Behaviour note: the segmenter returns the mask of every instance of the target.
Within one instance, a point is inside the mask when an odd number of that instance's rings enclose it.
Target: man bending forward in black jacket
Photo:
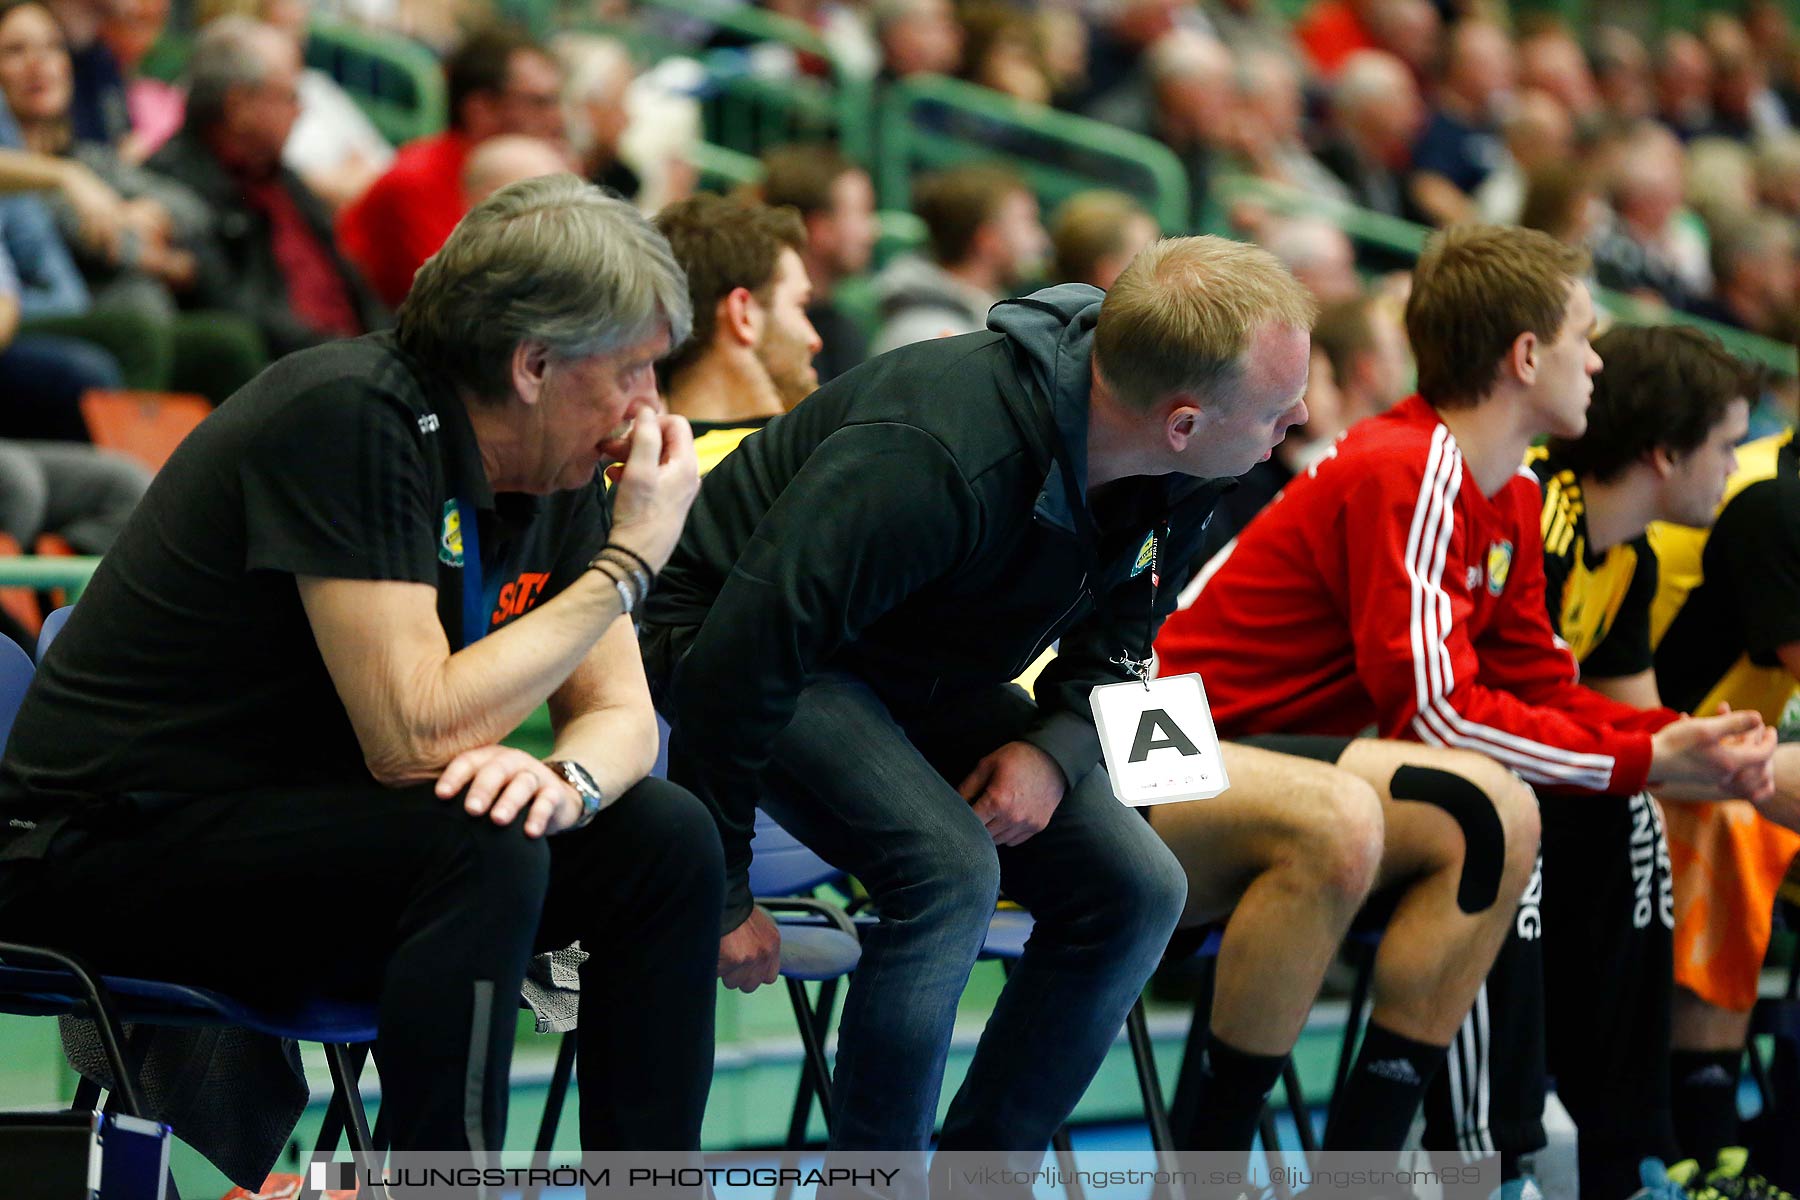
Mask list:
[[[845,374],[751,437],[708,477],[646,617],[642,643],[660,706],[672,726],[671,777],[693,786],[716,812],[729,868],[719,965],[725,983],[748,990],[775,978],[779,939],[769,918],[752,907],[747,881],[755,806],[868,887],[879,913],[845,1004],[836,1066],[834,1148],[922,1149],[930,1137],[957,1005],[1001,891],[1031,911],[1036,931],[1001,997],[945,1124],[941,1146],[1039,1153],[1079,1099],[1159,957],[1184,905],[1185,877],[1146,822],[1112,797],[1087,699],[1092,686],[1125,680],[1180,591],[1218,487],[1205,481],[1246,471],[1303,420],[1312,306],[1301,286],[1266,252],[1213,237],[1165,240],[1140,254],[1108,293],[1069,284],[995,306],[986,331],[904,347]],[[1060,638],[1060,649],[1030,698],[1008,683]]]

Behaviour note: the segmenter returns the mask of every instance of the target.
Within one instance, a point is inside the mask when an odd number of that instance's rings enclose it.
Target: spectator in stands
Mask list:
[[[1704,42],[1713,62],[1713,133],[1740,141],[1787,132],[1791,126],[1790,117],[1782,101],[1769,86],[1766,66],[1740,20],[1722,13],[1709,14],[1704,25]]]
[[[73,139],[116,146],[124,142],[131,130],[124,75],[117,58],[100,35],[102,24],[111,14],[114,0],[47,0],[67,38],[73,69],[74,96],[69,116]]]
[[[1512,91],[1515,75],[1514,49],[1502,28],[1483,20],[1465,19],[1450,30],[1444,70],[1429,119],[1413,151],[1409,192],[1416,207],[1431,224],[1442,226],[1474,218],[1473,193],[1501,163],[1504,149],[1498,124],[1502,104]]]
[[[659,382],[671,412],[686,417],[693,426],[701,473],[706,473],[748,434],[801,402],[819,386],[813,362],[821,341],[805,313],[811,290],[801,253],[807,240],[804,226],[795,210],[702,194],[662,209],[655,222],[685,274],[693,312],[693,333],[658,365]]]
[[[930,258],[910,254],[897,259],[878,275],[875,282],[882,324],[872,346],[876,355],[921,340],[984,329],[988,309],[1036,273],[1048,247],[1035,196],[1020,178],[1000,166],[973,165],[953,168],[923,179],[916,189],[915,210],[927,227]]]
[[[635,201],[641,186],[640,176],[621,156],[621,141],[630,123],[626,98],[636,73],[628,50],[614,39],[591,35],[571,34],[557,40],[553,47],[563,68],[567,129],[584,178]]]
[[[224,312],[177,314],[177,301],[189,303],[221,282],[201,278],[203,268],[218,274],[220,263],[202,264],[195,250],[207,237],[214,219],[200,198],[179,183],[128,162],[113,145],[71,139],[71,64],[59,27],[48,8],[38,0],[0,0],[0,91],[18,121],[26,148],[41,154],[67,156],[84,164],[123,199],[124,223],[116,238],[89,238],[81,212],[58,194],[46,198],[59,230],[88,286],[91,301],[84,314],[96,314],[82,334],[97,335],[102,324],[128,323],[127,330],[108,332],[108,341],[156,342],[138,349],[159,361],[153,378],[134,377],[133,384],[154,389],[200,392],[216,403],[247,382],[267,361],[260,335],[244,317]]]
[[[0,224],[0,237],[21,285],[19,295],[24,332],[78,339],[104,349],[126,387],[167,391],[173,382],[171,324],[160,316],[125,305],[99,310],[45,200],[35,195],[11,195],[0,199],[6,217]],[[49,200],[72,205],[79,214],[83,237],[115,247],[126,234],[128,210],[124,201],[86,166],[71,160],[19,150],[23,139],[5,103],[0,105],[0,154],[8,182],[17,189],[49,189]],[[85,438],[86,434],[72,408],[57,423],[60,437]],[[229,375],[223,369],[210,379]]]
[[[826,147],[797,145],[774,149],[764,156],[765,175],[761,197],[771,206],[792,208],[798,212],[807,232],[799,251],[812,287],[812,300],[805,313],[823,343],[814,361],[819,383],[825,383],[868,358],[869,338],[863,323],[843,310],[836,298],[840,283],[868,270],[877,236],[874,188],[866,172]]]
[[[1167,145],[1184,164],[1188,180],[1192,222],[1197,225],[1210,192],[1210,179],[1221,155],[1233,151],[1238,144],[1237,72],[1229,51],[1212,36],[1190,29],[1176,28],[1155,42],[1146,53],[1143,75],[1119,86],[1093,104],[1090,116],[1146,134]]]
[[[1049,104],[1055,88],[1039,47],[1036,14],[999,3],[987,3],[967,9],[960,15],[965,32],[965,46],[960,75],[964,79],[1030,104]]]
[[[29,152],[22,148],[22,136],[5,105],[0,105],[0,202],[17,192],[54,192],[73,207],[80,216],[84,236],[102,242],[116,239],[124,227],[126,212],[123,199],[88,168],[75,160]]]
[[[1568,108],[1550,93],[1535,89],[1522,90],[1503,122],[1504,157],[1473,195],[1477,214],[1484,223],[1515,224],[1523,207],[1528,177],[1553,164],[1571,161],[1575,153],[1575,127]]]
[[[1688,307],[1692,313],[1730,326],[1766,336],[1791,337],[1795,328],[1796,274],[1800,269],[1796,256],[1796,235],[1791,221],[1773,214],[1758,212],[1714,227],[1710,261],[1715,282],[1714,296],[1697,300]]]
[[[415,141],[402,148],[389,169],[339,218],[338,229],[344,254],[359,266],[383,302],[393,307],[403,299],[419,266],[439,247],[465,211],[458,180],[469,151],[486,138],[511,133],[560,140],[565,134],[561,68],[549,51],[519,32],[495,28],[472,34],[445,62],[451,125],[445,132]]]
[[[1595,129],[1602,115],[1601,95],[1586,53],[1573,35],[1559,23],[1543,27],[1520,40],[1517,47],[1518,63],[1518,85],[1521,91],[1532,90],[1550,96],[1561,105],[1573,126],[1585,133]]]
[[[56,535],[81,555],[102,555],[108,550],[150,485],[151,473],[136,460],[116,453],[77,443],[0,439],[0,530],[30,554],[43,534]]]
[[[1052,279],[1056,282],[1080,282],[1107,291],[1125,267],[1140,251],[1159,238],[1158,222],[1131,197],[1118,191],[1094,190],[1073,195],[1059,207],[1049,228],[1053,257]]]
[[[876,0],[872,8],[882,61],[881,74],[882,79],[896,80],[915,75],[956,73],[962,59],[964,34],[949,0]]]
[[[1708,230],[1742,219],[1758,208],[1754,157],[1746,144],[1720,136],[1709,136],[1691,141],[1686,147],[1684,157],[1684,194],[1687,207]]]
[[[64,947],[104,970],[223,988],[252,1002],[294,998],[295,988],[379,1009],[384,1121],[394,1150],[473,1153],[479,1166],[504,1143],[519,992],[530,954],[580,942],[582,1147],[697,1152],[711,1069],[723,864],[713,823],[691,795],[648,775],[657,752],[656,726],[629,617],[679,534],[697,483],[686,423],[661,413],[651,364],[687,326],[682,280],[663,242],[629,206],[565,174],[500,192],[459,227],[409,296],[397,332],[316,348],[270,370],[218,411],[165,467],[42,663],[13,728],[0,785],[0,931]],[[548,762],[497,742],[547,700],[557,736]],[[274,1077],[232,1074],[226,1102],[251,1108],[295,1083],[280,1053]],[[95,920],[96,877],[142,920]],[[623,459],[609,515],[595,472]],[[257,882],[221,903],[217,881],[236,872]],[[275,1117],[274,1146],[254,1138],[271,1163],[287,1140]],[[322,863],[350,886],[315,887]],[[493,590],[463,588],[486,571]],[[297,981],[294,959],[319,964]]]
[[[195,296],[196,305],[244,314],[256,323],[272,355],[278,356],[337,337],[363,333],[381,320],[380,312],[349,265],[336,252],[327,208],[281,160],[283,146],[298,111],[299,50],[290,37],[272,27],[239,16],[216,21],[199,34],[191,61],[189,98],[183,130],[147,164],[192,189],[213,211],[217,220],[198,252],[203,261],[219,262],[218,285]],[[449,184],[460,206],[460,189],[453,178]]]
[[[1659,48],[1656,70],[1657,117],[1682,141],[1708,133],[1713,127],[1713,65],[1704,44],[1692,33],[1676,30],[1666,35]]]
[[[1273,54],[1284,60],[1297,76],[1303,78],[1309,69],[1307,60],[1295,36],[1292,24],[1281,12],[1281,6],[1266,0],[1202,0],[1200,7],[1215,36],[1241,61],[1250,54]]]
[[[101,27],[100,35],[118,63],[125,81],[125,95],[130,131],[118,146],[118,151],[127,162],[141,163],[180,128],[185,99],[183,91],[175,84],[141,75],[138,71],[143,60],[164,35],[170,13],[170,0],[115,0]]]
[[[1304,137],[1305,102],[1299,73],[1290,56],[1267,50],[1249,50],[1236,54],[1239,94],[1236,118],[1239,131],[1237,150],[1257,176],[1293,187],[1309,194],[1347,202],[1352,199],[1346,186],[1314,156]]]
[[[1683,148],[1672,133],[1658,124],[1640,125],[1624,142],[1614,162],[1611,183],[1612,221],[1593,249],[1593,264],[1596,278],[1602,286],[1657,298],[1675,307],[1685,307],[1711,287],[1704,246],[1693,228],[1679,219],[1683,195]]]
[[[1067,110],[1075,110],[1088,90],[1091,40],[1090,29],[1079,12],[1068,8],[1046,8],[1038,11],[1041,57],[1052,86],[1052,105]]]
[[[1615,25],[1603,25],[1593,35],[1593,70],[1607,120],[1613,127],[1628,127],[1656,115],[1656,83],[1644,43],[1634,33]]]
[[[337,81],[324,71],[306,67],[300,75],[298,86],[300,113],[283,148],[282,161],[336,212],[358,198],[392,163],[395,152],[362,109]],[[259,19],[288,33],[298,45],[305,45],[311,13],[307,0],[202,0],[203,15],[210,19],[234,13]]]
[[[1101,100],[1142,77],[1149,48],[1177,28],[1193,28],[1204,31],[1204,23],[1196,19],[1196,11],[1182,0],[1121,0],[1108,6],[1090,6],[1090,32],[1088,89],[1075,106],[1084,113]]]
[[[81,554],[104,554],[149,484],[149,474],[135,461],[79,444],[87,439],[79,409],[80,395],[91,388],[116,388],[120,382],[117,365],[102,351],[78,340],[40,334],[19,334],[19,281],[9,257],[0,249],[0,394],[6,396],[0,414],[0,529],[28,553],[42,533],[57,533]]]
[[[1371,28],[1371,21],[1382,0],[1312,0],[1295,23],[1295,34],[1319,76],[1329,79],[1334,77],[1356,52],[1378,48],[1378,43]]]
[[[562,148],[543,139],[519,135],[502,135],[485,140],[471,152],[465,163],[460,182],[466,205],[471,209],[498,190],[524,180],[567,172],[572,166]]]
[[[1529,177],[1517,222],[1524,227],[1541,231],[1572,247],[1587,248],[1597,239],[1609,219],[1601,175],[1583,161],[1547,165]]]
[[[1382,0],[1373,8],[1371,29],[1374,34],[1377,48],[1392,54],[1406,64],[1420,88],[1426,91],[1428,82],[1435,78],[1442,57],[1443,21],[1438,6],[1430,0]]]
[[[1363,419],[1385,412],[1410,392],[1414,368],[1398,306],[1384,296],[1360,296],[1325,307],[1314,330],[1314,346],[1329,359],[1338,395],[1339,429],[1349,429]]]
[[[1363,289],[1356,271],[1354,247],[1343,231],[1326,220],[1312,217],[1295,217],[1276,222],[1262,234],[1261,239],[1266,248],[1305,286],[1322,308],[1360,296]]]
[[[1345,183],[1355,204],[1395,217],[1413,215],[1403,182],[1425,111],[1411,73],[1400,60],[1384,52],[1370,50],[1351,55],[1339,71],[1331,93],[1329,131],[1319,153],[1320,161]]]
[[[692,151],[701,138],[700,104],[692,93],[691,61],[672,57],[640,73],[621,42],[603,35],[575,32],[558,35],[551,45],[563,65],[566,123],[571,149],[589,179],[632,198],[642,212],[651,213],[667,203],[688,197],[699,184]]]
[[[1791,219],[1800,218],[1800,134],[1789,133],[1765,139],[1757,147],[1754,166],[1759,200],[1762,205]]]
[[[133,460],[80,445],[86,431],[65,426],[80,426],[79,397],[86,389],[118,387],[118,368],[102,351],[72,339],[19,333],[19,282],[8,257],[0,250],[0,392],[6,398],[0,412],[0,500],[0,531],[29,553],[42,533],[57,533],[81,554],[104,554],[149,484],[149,473]]]
[[[6,400],[0,406],[0,438],[85,442],[89,436],[79,408],[80,396],[89,389],[116,389],[123,384],[117,360],[97,345],[75,337],[50,333],[19,333],[25,297],[33,282],[18,271],[11,250],[21,210],[10,202],[0,203],[0,393]],[[48,218],[41,218],[42,227],[48,228]]]

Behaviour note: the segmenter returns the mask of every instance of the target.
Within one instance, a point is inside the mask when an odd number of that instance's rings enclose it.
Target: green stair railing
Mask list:
[[[1114,126],[1017,99],[962,81],[936,76],[912,78],[889,86],[879,104],[879,157],[875,179],[883,208],[908,209],[915,172],[973,161],[1001,161],[1013,167],[1030,182],[1043,202],[1051,206],[1079,191],[1106,186],[1134,194],[1168,233],[1185,232],[1192,223],[1187,173],[1173,152],[1160,142]]]
[[[823,38],[805,24],[754,7],[717,0],[641,0],[640,14],[659,12],[684,22],[697,22],[725,32],[750,45],[774,43],[824,63],[829,77],[768,78],[754,73],[754,55],[745,49],[708,51],[697,56],[707,68],[718,94],[707,106],[708,139],[741,153],[756,155],[773,145],[791,141],[834,140],[848,159],[867,164],[872,152],[872,85],[830,48]]]
[[[0,587],[24,587],[39,591],[58,589],[66,590],[70,604],[82,593],[100,562],[99,557],[54,555],[50,556],[19,555],[15,556],[0,556]]]
[[[356,101],[383,135],[396,144],[442,131],[447,123],[447,99],[442,67],[430,50],[402,38],[367,31],[342,23],[318,20],[311,25],[305,49],[306,64],[332,76]]]

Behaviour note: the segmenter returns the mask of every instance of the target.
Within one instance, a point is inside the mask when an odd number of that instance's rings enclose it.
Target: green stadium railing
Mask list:
[[[64,589],[71,604],[86,587],[100,561],[98,557],[76,556],[0,556],[0,587],[24,587],[39,591]]]
[[[369,31],[337,22],[316,20],[311,24],[305,50],[306,64],[331,76],[348,92],[387,139],[397,144],[441,131],[447,123],[447,94],[441,64],[429,50],[404,38]]]
[[[707,69],[715,94],[706,105],[708,139],[744,154],[756,155],[774,145],[793,141],[834,140],[847,158],[866,165],[872,154],[872,84],[842,59],[814,30],[800,22],[731,0],[640,0],[640,19],[658,13],[681,23],[708,26],[746,44],[742,47],[715,49],[695,55]],[[750,47],[773,43],[824,63],[828,77],[767,78],[756,73]],[[639,48],[658,39],[639,30],[625,38]]]
[[[876,165],[877,190],[885,209],[908,208],[914,172],[972,161],[1004,161],[1029,181],[1045,203],[1053,205],[1080,191],[1103,187],[1134,193],[1167,232],[1186,232],[1191,222],[1188,175],[1178,157],[1163,143],[1111,125],[1013,98],[978,85],[931,75],[890,84],[879,103],[879,159]]]
[[[1311,215],[1337,225],[1353,242],[1411,260],[1417,257],[1431,231],[1425,227],[1271,181],[1240,175],[1223,175],[1213,180],[1223,208],[1242,202],[1251,202],[1279,215]],[[1692,326],[1713,334],[1734,355],[1785,377],[1800,376],[1800,359],[1794,346],[1642,301],[1624,293],[1596,288],[1596,302],[1615,319],[1628,324],[1679,324]]]

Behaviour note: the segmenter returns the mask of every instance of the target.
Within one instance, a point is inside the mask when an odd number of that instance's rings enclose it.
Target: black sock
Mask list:
[[[1672,1108],[1676,1135],[1682,1153],[1699,1161],[1703,1173],[1713,1168],[1719,1149],[1739,1143],[1737,1099],[1743,1056],[1742,1049],[1727,1051],[1673,1050],[1670,1057]]]
[[[1333,1098],[1332,1115],[1323,1144],[1327,1150],[1385,1151],[1402,1149],[1428,1083],[1445,1058],[1447,1048],[1418,1042],[1370,1022],[1354,1067],[1348,1076],[1342,1094]]]
[[[1176,1131],[1180,1149],[1248,1152],[1252,1146],[1264,1106],[1278,1079],[1288,1056],[1282,1055],[1260,1055],[1243,1052],[1224,1042],[1209,1031],[1203,1056],[1194,1118],[1187,1131]]]

